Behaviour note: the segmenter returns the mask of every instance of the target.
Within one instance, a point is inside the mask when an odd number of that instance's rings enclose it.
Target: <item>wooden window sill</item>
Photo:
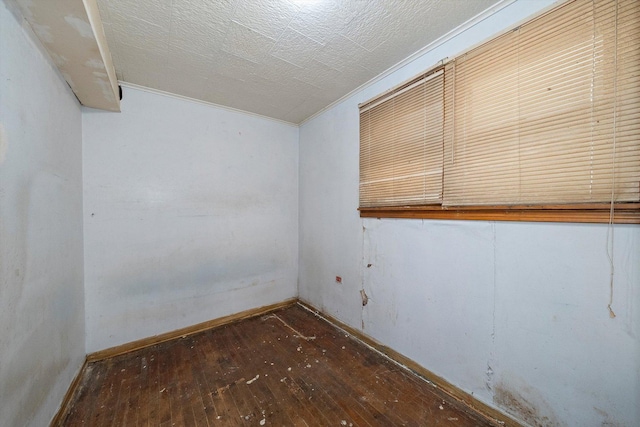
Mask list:
[[[427,219],[462,220],[504,221],[587,223],[610,223],[610,204],[586,204],[584,205],[554,205],[500,206],[476,206],[454,207],[430,206],[383,207],[369,208],[360,208],[360,217],[379,218],[404,218]],[[617,224],[640,224],[640,203],[621,203],[615,205],[613,222]]]

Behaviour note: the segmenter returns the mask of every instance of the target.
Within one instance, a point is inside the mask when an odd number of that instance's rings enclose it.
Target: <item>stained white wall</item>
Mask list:
[[[120,114],[83,109],[85,272],[87,351],[92,352],[245,310],[282,301],[297,295],[298,232],[297,219],[298,127],[251,115],[125,87]]]
[[[608,317],[609,271],[606,225],[360,219],[358,213],[358,104],[480,41],[549,5],[551,1],[518,1],[300,126],[300,262],[299,297],[403,354],[467,392],[531,425],[597,426],[602,425],[640,426],[640,226],[613,226],[615,267],[614,300],[615,320]],[[359,291],[363,287],[371,299],[363,309]],[[343,276],[342,285],[335,282],[335,275]]]
[[[0,426],[47,426],[58,408],[73,378],[79,370],[84,360],[84,322],[82,220],[81,116],[80,107],[70,89],[54,67],[30,29],[23,22],[13,2],[0,2]]]

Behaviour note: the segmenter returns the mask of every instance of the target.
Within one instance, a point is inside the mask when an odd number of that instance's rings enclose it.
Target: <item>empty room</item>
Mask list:
[[[0,426],[582,426],[640,426],[640,1],[629,0],[1,0],[0,5]]]

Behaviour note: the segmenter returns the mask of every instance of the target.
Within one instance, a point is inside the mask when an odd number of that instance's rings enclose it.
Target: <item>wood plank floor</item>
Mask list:
[[[64,426],[360,426],[486,426],[492,425],[428,383],[398,366],[298,305],[271,313],[89,364],[68,413],[62,418]]]

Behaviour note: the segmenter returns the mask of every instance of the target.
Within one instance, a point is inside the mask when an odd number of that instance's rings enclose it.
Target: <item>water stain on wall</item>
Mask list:
[[[603,418],[600,424],[603,427],[623,427],[623,424],[615,420],[613,420],[608,412],[599,408],[594,406],[593,409]]]
[[[559,421],[551,408],[544,400],[541,395],[529,386],[517,387],[518,390],[502,382],[494,385],[494,402],[500,407],[505,409],[520,420],[526,422],[529,426],[538,427],[563,426],[566,425]]]

